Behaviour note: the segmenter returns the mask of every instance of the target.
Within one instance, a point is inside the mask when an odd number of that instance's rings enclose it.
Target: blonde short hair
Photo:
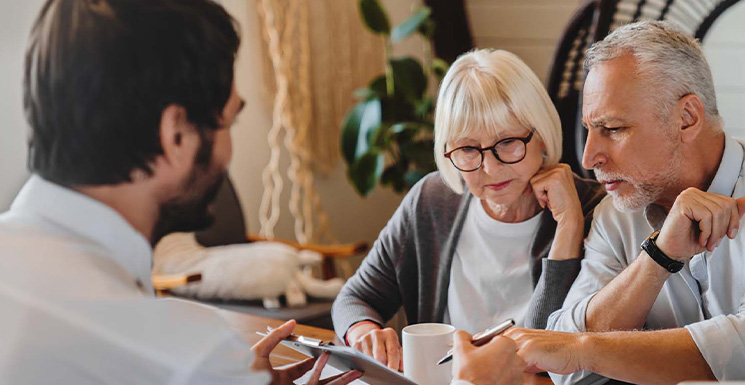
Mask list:
[[[436,107],[435,120],[435,161],[442,178],[451,189],[459,194],[463,192],[462,182],[459,172],[444,155],[446,143],[462,138],[480,129],[485,129],[499,137],[500,128],[515,124],[534,129],[534,133],[546,146],[546,166],[556,165],[561,157],[562,147],[562,134],[559,116],[542,83],[526,64],[515,55],[504,50],[476,49],[460,56],[449,69],[440,86]]]

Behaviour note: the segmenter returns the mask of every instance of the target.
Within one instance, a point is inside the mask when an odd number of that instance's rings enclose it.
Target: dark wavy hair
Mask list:
[[[26,54],[24,84],[24,110],[31,128],[28,162],[29,170],[53,182],[64,185],[105,185],[130,181],[131,171],[140,169],[151,175],[150,162],[162,152],[159,134],[161,115],[167,105],[176,104],[185,108],[188,120],[198,128],[203,139],[218,127],[219,118],[231,92],[234,63],[240,39],[236,23],[219,4],[207,0],[47,0],[33,26]]]

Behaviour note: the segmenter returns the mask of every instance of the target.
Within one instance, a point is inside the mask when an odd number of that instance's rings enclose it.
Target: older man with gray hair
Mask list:
[[[745,207],[744,151],[743,144],[725,135],[718,112],[711,73],[698,43],[666,23],[650,21],[622,26],[588,51],[585,65],[588,72],[584,88],[583,122],[589,132],[582,166],[592,169],[609,194],[596,208],[581,270],[561,309],[550,316],[547,331],[513,330],[506,334],[517,342],[520,355],[534,368],[551,372],[556,383],[599,383],[611,378],[636,383],[673,383],[696,379],[721,380],[745,379],[745,235],[738,232]]]

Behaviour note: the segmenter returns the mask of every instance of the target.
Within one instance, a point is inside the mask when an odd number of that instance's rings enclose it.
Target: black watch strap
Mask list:
[[[659,230],[654,232],[641,244],[641,248],[656,262],[661,266],[671,273],[677,273],[685,266],[684,262],[672,259],[663,253],[656,245],[656,240],[660,232]]]

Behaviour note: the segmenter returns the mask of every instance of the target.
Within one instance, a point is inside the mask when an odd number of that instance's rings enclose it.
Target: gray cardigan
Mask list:
[[[443,322],[446,306],[451,264],[472,196],[466,188],[463,194],[457,194],[445,185],[438,172],[432,172],[413,186],[383,230],[357,272],[345,284],[332,306],[332,317],[336,333],[343,340],[349,327],[358,322],[367,320],[382,325],[393,317],[400,307],[404,307],[408,323]],[[557,261],[544,259],[548,256],[557,225],[548,209],[541,213],[541,222],[531,250],[531,274],[535,290],[526,317],[526,327],[545,328],[548,316],[561,305],[580,268],[580,259]],[[585,217],[585,237],[590,227],[593,209],[605,194],[598,182],[575,177],[575,183]]]

